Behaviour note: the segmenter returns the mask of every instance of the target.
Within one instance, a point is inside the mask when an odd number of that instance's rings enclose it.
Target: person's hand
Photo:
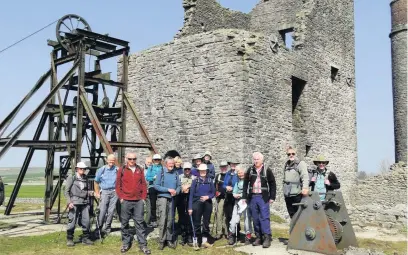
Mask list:
[[[231,186],[227,186],[226,189],[226,190],[230,192],[231,190],[232,192],[232,187]]]
[[[170,196],[175,196],[176,194],[176,190],[172,189],[168,189],[168,192],[172,195]]]
[[[304,196],[308,196],[309,194],[309,189],[305,188],[303,189],[302,190],[302,195]]]
[[[311,178],[311,182],[316,182],[316,177],[315,176]]]
[[[193,210],[188,210],[188,214],[191,215],[192,215]]]
[[[270,205],[271,204],[275,201],[271,199],[269,201]]]
[[[120,203],[122,204],[124,200],[122,199],[120,199]]]
[[[209,199],[209,196],[201,196],[200,199],[200,201],[204,202],[205,201]]]
[[[100,199],[100,193],[94,193],[95,197],[98,199]]]
[[[234,198],[239,199],[241,196],[237,194],[234,194],[233,196]]]
[[[324,182],[324,184],[329,185],[330,185],[330,182],[327,178]]]
[[[69,209],[70,209],[74,208],[74,204],[73,203],[69,203],[68,205]]]

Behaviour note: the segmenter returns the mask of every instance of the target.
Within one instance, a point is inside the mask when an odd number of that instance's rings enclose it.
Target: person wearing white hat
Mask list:
[[[190,189],[192,182],[195,177],[191,174],[192,164],[189,162],[185,162],[183,166],[184,173],[179,176],[181,185],[181,190],[180,194],[176,196],[177,202],[177,210],[179,217],[178,225],[180,228],[182,238],[181,245],[187,244],[191,247],[193,245],[192,234],[192,227],[190,223],[189,216],[187,212],[189,195],[190,195]]]
[[[66,182],[65,190],[64,194],[66,198],[68,209],[69,207],[68,217],[69,221],[67,227],[67,246],[74,246],[74,240],[73,242],[75,228],[78,217],[81,220],[80,225],[82,228],[83,233],[82,242],[87,245],[91,245],[94,243],[89,239],[90,231],[90,227],[89,208],[88,198],[93,195],[93,192],[88,190],[88,182],[87,177],[85,174],[86,169],[88,168],[84,162],[78,162],[76,166],[76,172],[72,176],[68,176]]]
[[[212,210],[212,200],[215,194],[215,189],[213,179],[208,176],[208,169],[206,164],[200,164],[198,168],[199,173],[199,177],[193,180],[190,190],[190,193],[188,211],[189,215],[192,215],[194,227],[196,235],[198,242],[201,247],[206,248],[213,246],[207,242],[210,235],[210,230],[209,226]]]
[[[155,188],[154,187],[154,181],[156,180],[157,176],[157,175],[161,173],[163,169],[162,161],[162,157],[158,154],[154,154],[152,158],[153,162],[154,163],[147,168],[145,176],[147,183],[148,181],[148,190],[149,202],[150,208],[146,208],[150,211],[150,219],[148,219],[146,223],[152,227],[152,228],[156,228],[158,226],[157,221],[157,192]]]

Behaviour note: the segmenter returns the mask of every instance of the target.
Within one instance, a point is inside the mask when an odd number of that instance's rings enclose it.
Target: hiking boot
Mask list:
[[[220,240],[222,238],[222,234],[218,234],[217,235],[216,234],[214,238],[216,239],[214,240]]]
[[[148,248],[147,246],[144,246],[140,247],[140,250],[145,254],[151,254],[151,252]]]
[[[258,235],[257,234],[255,241],[251,244],[254,246],[260,246],[262,243],[261,237]]]
[[[271,245],[271,240],[272,242],[271,237],[272,236],[265,234],[264,236],[264,240],[262,245],[264,249],[265,248],[269,248]]]
[[[165,245],[163,242],[160,242],[158,248],[159,250],[163,250]]]
[[[175,249],[176,247],[175,243],[170,241],[167,241],[167,246],[170,248]]]
[[[230,245],[234,245],[236,241],[235,238],[235,236],[234,235],[230,235],[228,239],[228,244]]]
[[[209,248],[213,246],[209,243],[207,242],[203,242],[205,243],[202,243],[201,247],[204,248]]]
[[[122,245],[121,249],[121,253],[126,253],[130,248],[130,246]]]
[[[245,245],[247,245],[251,244],[251,239],[252,237],[250,233],[249,233],[245,235]]]
[[[67,239],[67,246],[70,247],[74,246],[75,244],[74,245],[73,239]]]
[[[180,245],[184,246],[186,243],[186,238],[184,237],[182,237],[180,243],[179,241]]]
[[[85,237],[85,238],[82,239],[82,243],[86,245],[93,245],[94,244],[90,239]]]

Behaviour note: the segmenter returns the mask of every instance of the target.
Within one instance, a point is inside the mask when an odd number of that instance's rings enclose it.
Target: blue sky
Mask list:
[[[45,0],[39,1],[16,0],[3,3],[0,9],[0,22],[2,26],[2,40],[0,40],[0,50],[68,13],[78,14],[86,19],[94,31],[101,33],[108,33],[112,36],[129,41],[132,53],[163,43],[170,41],[183,24],[184,13],[181,0],[129,1],[87,1],[73,0],[59,4],[55,1]],[[359,171],[376,172],[379,168],[380,162],[386,160],[392,164],[394,160],[391,69],[390,42],[388,36],[390,29],[390,18],[389,1],[355,0],[356,73],[357,95],[357,123]],[[0,119],[4,118],[29,90],[43,73],[47,71],[50,65],[50,48],[47,44],[46,39],[55,40],[55,24],[19,44],[0,54],[0,72],[1,76],[0,87],[3,93],[0,111]],[[11,149],[0,161],[0,167],[13,166],[21,166],[25,156],[25,149]],[[220,0],[221,5],[248,13],[259,0]],[[17,118],[15,123],[21,120],[38,104],[48,88],[44,88],[39,93]],[[43,166],[45,154],[38,152],[34,156],[31,166]],[[114,61],[102,66],[102,70],[112,71],[115,78],[116,66]],[[21,138],[30,140],[35,126],[31,125]]]

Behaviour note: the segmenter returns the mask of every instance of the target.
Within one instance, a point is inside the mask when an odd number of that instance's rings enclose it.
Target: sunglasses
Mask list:
[[[136,160],[136,158],[127,158],[127,160]]]
[[[294,153],[287,153],[287,156],[293,156],[297,154]]]
[[[192,170],[189,168],[184,168],[184,170]]]
[[[321,165],[325,165],[325,162],[317,162],[317,164]]]

